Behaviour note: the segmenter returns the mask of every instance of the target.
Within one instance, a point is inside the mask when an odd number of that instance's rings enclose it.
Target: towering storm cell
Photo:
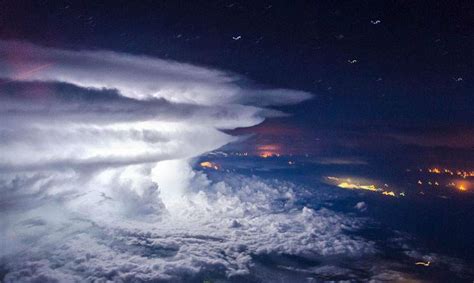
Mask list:
[[[235,139],[221,130],[253,126],[263,121],[265,117],[284,114],[267,107],[274,105],[298,103],[312,97],[306,92],[283,89],[264,89],[251,84],[239,76],[216,70],[142,56],[135,56],[105,51],[74,51],[40,47],[27,43],[0,41],[0,124],[1,252],[0,256],[5,282],[28,281],[65,281],[102,280],[127,281],[170,280],[199,273],[208,269],[217,270],[226,276],[237,276],[249,273],[254,255],[275,253],[298,254],[355,254],[372,251],[371,244],[342,234],[342,230],[356,228],[357,222],[327,210],[315,210],[295,206],[295,186],[289,183],[269,182],[253,177],[230,175],[222,182],[213,183],[201,172],[193,170],[191,164],[193,158],[231,142]]]
[[[237,76],[220,71],[142,56],[134,56],[104,51],[72,51],[44,48],[25,43],[0,41],[0,75],[2,79],[0,114],[2,118],[0,148],[0,169],[8,175],[12,172],[37,173],[65,171],[88,173],[112,170],[123,170],[132,164],[139,171],[145,167],[151,171],[143,174],[151,177],[152,182],[163,179],[160,189],[163,196],[175,195],[186,186],[184,179],[190,178],[186,160],[225,145],[234,139],[219,130],[253,126],[261,122],[265,116],[281,114],[262,107],[270,104],[297,103],[310,97],[309,93],[282,89],[260,89],[243,85],[243,80]],[[133,183],[136,176],[131,176],[129,182]],[[120,174],[123,179],[127,174]]]

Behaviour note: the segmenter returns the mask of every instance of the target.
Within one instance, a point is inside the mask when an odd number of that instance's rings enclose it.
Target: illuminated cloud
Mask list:
[[[5,78],[0,87],[0,115],[2,119],[0,149],[4,154],[0,158],[0,170],[24,170],[57,167],[111,166],[155,162],[163,160],[190,158],[220,147],[235,139],[218,130],[253,126],[263,121],[266,116],[280,115],[280,112],[262,108],[257,106],[290,103],[297,103],[311,97],[308,93],[290,90],[266,90],[250,86],[244,87],[242,78],[225,72],[142,56],[135,56],[105,51],[71,51],[39,47],[32,44],[0,40],[0,77]]]
[[[253,256],[275,254],[298,255],[314,259],[324,256],[356,257],[375,253],[372,243],[351,236],[344,231],[353,231],[362,226],[362,221],[324,209],[313,209],[294,205],[299,188],[289,183],[279,182],[268,182],[255,177],[227,176],[226,181],[208,185],[203,175],[195,173],[192,178],[192,190],[165,214],[161,215],[159,220],[145,221],[135,218],[121,218],[111,207],[124,208],[124,202],[117,197],[123,193],[111,192],[106,185],[107,193],[96,191],[101,198],[93,199],[90,192],[76,197],[67,206],[77,208],[67,210],[53,218],[45,216],[47,210],[54,211],[52,207],[18,213],[14,228],[16,240],[28,247],[27,240],[35,239],[35,249],[24,250],[9,258],[6,282],[41,279],[45,281],[64,280],[101,280],[126,281],[131,279],[147,281],[155,279],[178,280],[184,276],[191,277],[207,270],[219,270],[218,275],[231,277],[248,274],[253,267]],[[97,177],[85,183],[85,190],[102,187]],[[133,194],[123,196],[133,202]],[[53,248],[59,240],[62,248]],[[138,202],[142,206],[147,203],[143,199]],[[154,216],[158,208],[151,208]],[[47,233],[48,229],[61,232]]]
[[[71,51],[40,47],[25,43],[0,41],[0,158],[1,220],[0,243],[10,243],[0,251],[1,267],[8,265],[5,281],[59,281],[120,279],[111,273],[123,274],[123,279],[169,278],[198,272],[201,266],[223,266],[227,276],[249,271],[250,253],[281,250],[292,252],[303,235],[289,228],[285,241],[270,243],[262,235],[272,237],[282,229],[274,225],[299,222],[304,228],[312,214],[311,210],[295,211],[290,217],[273,215],[269,201],[281,193],[291,201],[289,192],[274,192],[258,182],[245,184],[243,190],[252,193],[254,188],[263,187],[252,196],[234,192],[231,185],[220,184],[213,187],[207,178],[191,169],[192,158],[225,145],[236,139],[220,130],[252,126],[262,122],[266,117],[284,114],[262,107],[299,102],[311,97],[307,92],[276,89],[267,90],[244,83],[244,79],[225,72],[142,56],[134,56],[105,51]],[[334,253],[345,247],[329,244],[314,248],[321,253]],[[54,267],[50,256],[62,258],[75,266],[66,263],[62,268]],[[324,235],[330,241],[339,230],[329,230]],[[146,255],[154,250],[159,253],[154,260]],[[224,241],[209,249],[215,241],[212,235]],[[149,245],[141,242],[144,234]],[[228,257],[221,258],[222,252],[229,253]],[[259,233],[252,230],[266,228]],[[256,243],[267,243],[267,247]]]
[[[277,105],[298,103],[311,97],[308,93],[300,91],[281,89],[262,89],[243,86],[245,81],[236,75],[208,68],[197,67],[192,65],[143,56],[135,56],[106,51],[72,51],[38,47],[31,44],[8,41],[0,41],[0,56],[2,63],[0,70],[0,76],[15,81],[30,81],[61,82],[73,84],[84,88],[107,89],[117,89],[121,95],[131,98],[143,100],[154,98],[163,98],[171,102],[207,105],[238,104],[269,105]]]
[[[328,255],[354,257],[375,252],[372,243],[353,236],[345,232],[358,230],[362,221],[324,209],[315,209],[296,204],[298,188],[293,184],[275,181],[271,183],[255,177],[245,177],[229,174],[224,181],[213,183],[202,173],[192,170],[193,158],[227,144],[236,139],[220,130],[252,126],[262,122],[266,117],[283,114],[263,107],[299,102],[309,98],[309,94],[297,91],[276,89],[265,90],[246,84],[237,76],[220,71],[152,58],[101,51],[70,51],[38,47],[30,44],[0,41],[0,118],[0,187],[2,195],[0,201],[1,219],[0,242],[9,244],[0,250],[0,264],[6,271],[4,282],[30,281],[53,282],[108,280],[119,281],[179,280],[212,269],[227,277],[250,274],[255,255],[282,254],[317,257]]]

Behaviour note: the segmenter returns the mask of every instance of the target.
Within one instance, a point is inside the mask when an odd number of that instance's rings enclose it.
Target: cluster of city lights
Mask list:
[[[429,168],[426,170],[430,173],[435,174],[445,174],[453,176],[455,175],[461,177],[465,179],[469,177],[474,177],[474,171],[458,170],[454,170],[456,171],[446,168],[442,168],[444,169],[434,167],[433,168]],[[422,171],[422,169],[419,170]]]
[[[281,146],[276,144],[270,144],[266,145],[258,146],[257,149],[258,155],[263,158],[275,157],[279,157],[280,155],[281,150]]]
[[[448,168],[432,167],[424,170],[422,169],[418,169],[419,172],[426,172],[430,174],[444,176],[451,177],[449,181],[443,180],[445,181],[437,180],[425,180],[419,179],[417,182],[418,185],[423,186],[429,186],[438,187],[443,186],[456,189],[461,192],[465,192],[469,190],[472,186],[472,181],[469,181],[470,178],[474,177],[474,171],[464,170],[452,170]]]
[[[206,168],[210,169],[219,170],[220,168],[220,166],[216,163],[208,161],[203,161],[205,162],[201,162],[200,165],[202,168]]]
[[[421,188],[428,186],[435,188],[440,187],[450,188],[460,192],[469,192],[474,186],[474,181],[470,178],[474,177],[474,171],[462,170],[452,170],[448,168],[431,167],[426,169],[416,169],[415,172],[423,172],[435,175],[439,175],[439,178],[421,178],[415,181],[417,185]],[[400,193],[390,190],[389,189],[389,184],[377,185],[377,182],[373,182],[369,180],[357,178],[343,178],[328,176],[327,179],[331,184],[343,189],[358,190],[362,190],[376,192],[386,196],[396,197],[399,196],[404,197],[406,192],[400,192]],[[257,147],[257,155],[262,159],[280,157],[281,147],[278,145],[270,144]],[[221,168],[219,164],[209,161],[200,162],[200,167],[207,169],[220,170]],[[232,152],[230,153],[216,152],[215,155],[228,156],[228,155],[237,156],[249,156],[249,152]],[[297,163],[293,160],[288,160],[287,163],[289,166],[293,166]],[[418,193],[424,195],[423,190]],[[407,169],[407,173],[413,170]]]
[[[359,182],[351,180],[350,178],[345,179],[331,176],[327,176],[329,177],[326,177],[330,182],[341,188],[355,190],[362,190],[374,192],[378,192],[386,196],[396,197],[397,195],[394,191],[389,191],[382,188],[376,185],[372,184],[364,184],[363,182],[359,181]],[[399,193],[398,196],[405,196],[405,193],[401,192],[403,193]],[[384,184],[384,187],[389,188],[388,184]]]
[[[444,186],[454,188],[460,191],[468,191],[468,189],[470,186],[470,182],[463,180],[459,181],[451,181],[449,182]],[[426,181],[418,180],[417,183],[419,185],[425,185],[438,187],[441,184],[437,181]]]

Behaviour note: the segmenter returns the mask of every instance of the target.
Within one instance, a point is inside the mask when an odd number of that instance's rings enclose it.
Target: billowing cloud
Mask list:
[[[286,103],[296,103],[311,97],[308,93],[290,90],[266,90],[242,86],[243,79],[225,72],[142,56],[134,56],[105,51],[71,51],[39,47],[31,44],[7,41],[0,41],[0,77],[5,79],[0,85],[0,115],[2,119],[0,149],[4,154],[0,158],[0,170],[18,170],[56,167],[102,165],[106,166],[144,163],[165,160],[189,158],[220,147],[234,139],[218,130],[252,126],[262,122],[265,116],[282,114],[259,106]],[[250,100],[255,106],[249,105]]]
[[[358,256],[375,252],[372,243],[345,233],[358,229],[362,221],[324,209],[311,208],[297,203],[298,188],[292,184],[230,174],[221,182],[211,182],[203,173],[192,170],[193,158],[231,142],[236,139],[220,130],[252,126],[262,122],[265,117],[283,114],[264,107],[300,102],[311,97],[308,93],[290,90],[257,88],[236,75],[216,70],[142,56],[135,56],[105,51],[73,51],[39,47],[25,43],[0,41],[0,176],[1,244],[0,265],[4,282],[22,282],[126,281],[176,280],[195,277],[210,270],[223,277],[246,276],[254,266],[254,257],[261,255],[284,254],[315,258],[328,255]]]
[[[9,271],[5,278],[6,282],[33,280],[54,281],[108,280],[117,281],[139,281],[192,279],[200,273],[213,272],[212,278],[248,275],[254,267],[254,257],[276,254],[293,255],[315,260],[325,256],[339,256],[355,258],[363,254],[371,254],[375,251],[372,243],[344,233],[360,228],[362,221],[324,209],[314,209],[297,205],[296,201],[301,189],[290,183],[265,181],[259,178],[228,175],[226,181],[209,184],[203,173],[192,173],[186,196],[168,207],[166,213],[159,213],[162,208],[157,202],[149,202],[155,191],[151,186],[143,199],[123,187],[138,185],[145,187],[145,181],[138,184],[127,184],[124,177],[133,173],[121,171],[114,179],[106,177],[110,172],[95,176],[82,184],[84,193],[71,197],[64,206],[69,208],[62,213],[52,216],[47,214],[56,211],[58,200],[26,212],[18,213],[9,231],[13,233],[18,245],[26,247],[4,264]],[[140,216],[123,218],[123,214]]]

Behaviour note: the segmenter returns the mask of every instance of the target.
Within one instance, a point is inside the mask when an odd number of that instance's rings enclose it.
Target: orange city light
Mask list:
[[[266,158],[274,156],[275,154],[271,152],[263,152],[259,153],[259,156],[263,158]]]
[[[394,192],[392,191],[383,191],[382,193],[383,195],[395,197],[396,196]]]
[[[214,169],[215,170],[219,170],[219,165],[213,162],[207,161],[203,162],[201,162],[200,165],[201,167],[206,168]]]
[[[257,147],[257,151],[259,156],[263,158],[267,158],[277,156],[277,157],[280,156],[281,148],[281,146],[277,144],[267,144],[269,145],[264,145]]]
[[[350,189],[355,189],[373,191],[377,191],[380,189],[377,189],[375,185],[361,185],[348,182],[342,182],[337,185],[337,186],[341,188]]]
[[[465,181],[464,180],[456,182],[455,181],[454,188],[455,188],[460,191],[463,192],[469,191],[470,187],[471,187],[471,183],[469,181]]]

